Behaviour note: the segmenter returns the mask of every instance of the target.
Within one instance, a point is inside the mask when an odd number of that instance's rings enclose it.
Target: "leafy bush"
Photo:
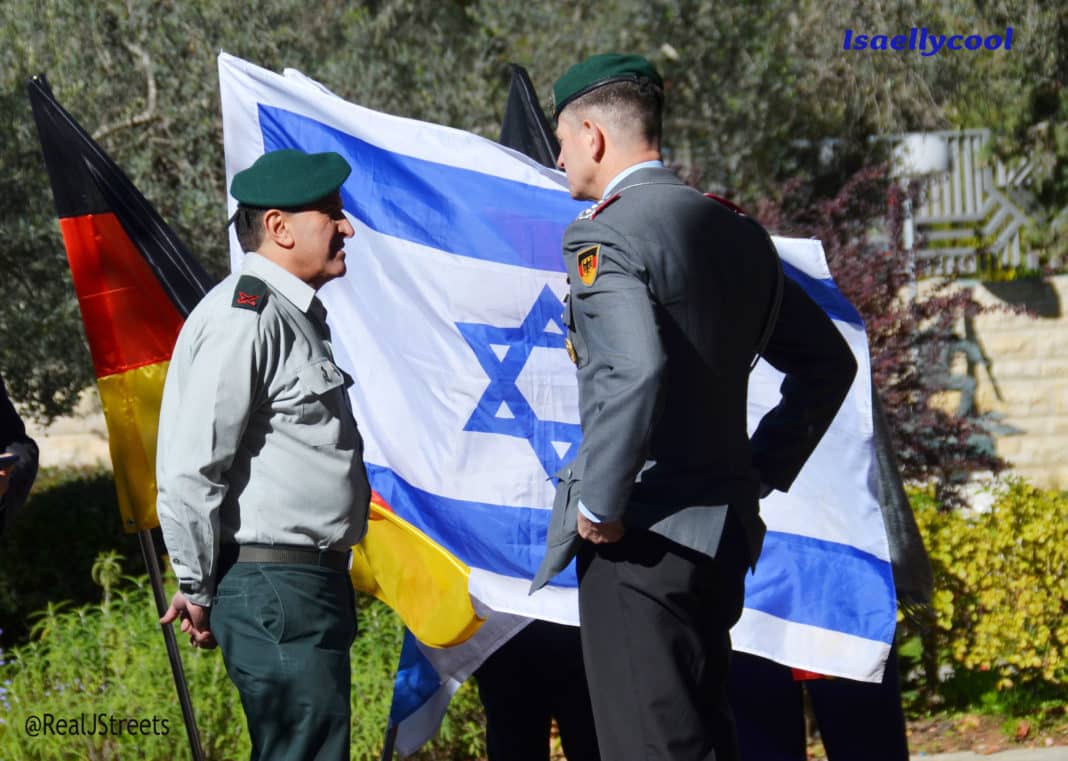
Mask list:
[[[1032,710],[1060,694],[1059,705],[1063,705],[1068,675],[1068,494],[1038,489],[1019,480],[1011,480],[998,490],[990,511],[974,513],[940,510],[928,491],[913,495],[916,517],[928,548],[935,576],[934,621],[923,639],[926,653],[946,657],[954,666],[954,674],[939,686],[948,703],[959,703],[966,699],[1008,712]]]
[[[116,555],[100,557],[94,572],[105,588],[104,603],[73,608],[52,602],[35,620],[31,640],[0,661],[0,706],[0,758],[10,761],[25,759],[116,759],[120,758],[169,759],[187,757],[187,741],[147,577],[115,579]],[[361,600],[360,633],[353,647],[353,759],[379,759],[392,693],[393,678],[402,636],[402,624],[388,608],[373,600]],[[182,647],[183,661],[205,754],[208,759],[247,759],[249,743],[241,706],[218,651],[201,651]],[[482,714],[474,689],[467,685],[457,694],[438,739],[416,757],[425,761],[477,758],[482,752]],[[144,735],[101,733],[66,736],[29,736],[25,728],[28,717],[45,715],[83,721],[90,730],[96,716],[147,719],[155,725]]]
[[[54,601],[68,600],[77,605],[99,600],[101,590],[90,579],[90,568],[99,553],[112,549],[120,553],[123,572],[140,573],[145,571],[136,536],[122,533],[114,483],[110,471],[102,469],[64,469],[46,468],[40,472],[27,504],[0,539],[0,620],[3,630],[0,644],[10,647],[26,638],[29,615]]]

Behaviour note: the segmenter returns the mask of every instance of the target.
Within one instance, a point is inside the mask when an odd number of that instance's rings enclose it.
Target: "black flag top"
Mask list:
[[[214,283],[173,231],[121,170],[67,111],[55,99],[45,76],[41,73],[28,81],[27,88],[55,201],[57,213],[61,221],[94,215],[113,214],[180,314],[184,318]]]
[[[543,111],[526,70],[518,64],[510,64],[512,77],[503,117],[499,142],[503,145],[514,149],[550,168],[556,168],[556,160],[559,154],[559,145],[551,126]]]

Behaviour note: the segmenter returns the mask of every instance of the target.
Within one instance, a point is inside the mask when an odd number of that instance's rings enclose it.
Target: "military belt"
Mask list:
[[[336,571],[348,572],[350,564],[351,551],[323,550],[285,545],[242,544],[225,547],[223,554],[236,555],[234,562],[245,563],[267,563],[312,565]]]

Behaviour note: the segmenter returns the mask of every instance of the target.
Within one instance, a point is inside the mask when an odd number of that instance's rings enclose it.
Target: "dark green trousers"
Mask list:
[[[239,691],[252,743],[251,761],[348,761],[350,754],[350,648],[356,632],[354,596],[348,574],[308,565],[237,563],[225,573],[218,586],[211,611],[210,626],[223,654],[228,674]]]

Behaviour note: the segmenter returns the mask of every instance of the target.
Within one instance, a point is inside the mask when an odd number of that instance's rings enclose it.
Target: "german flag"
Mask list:
[[[157,527],[155,468],[156,437],[163,384],[175,341],[186,316],[212,285],[212,280],[131,181],[54,98],[45,76],[37,75],[27,85],[99,389],[109,435],[109,444],[124,529],[130,533]]]
[[[124,528],[129,533],[157,527],[155,465],[159,410],[167,367],[183,321],[214,283],[168,226],[127,177],[55,99],[44,75],[37,75],[27,85],[97,379],[109,435],[109,445]],[[379,598],[395,609],[422,641],[441,648],[467,639],[481,624],[467,595],[467,567],[397,516],[377,493],[371,502],[369,533],[355,551],[350,574],[355,588]],[[424,596],[436,602],[427,607]]]

